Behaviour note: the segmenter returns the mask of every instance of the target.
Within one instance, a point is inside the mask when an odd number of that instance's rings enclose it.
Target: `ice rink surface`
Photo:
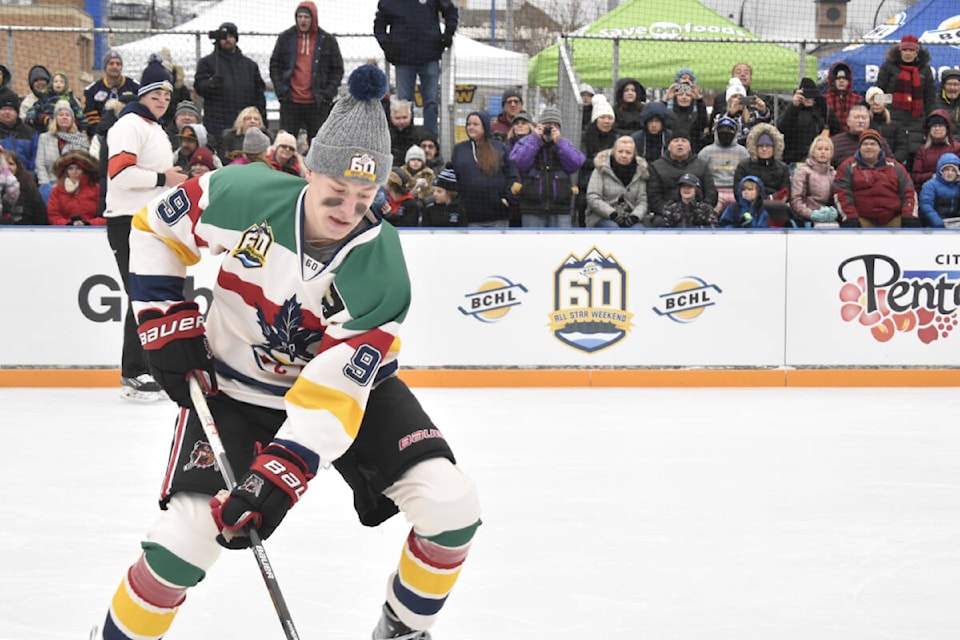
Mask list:
[[[417,389],[416,393],[479,486],[485,517],[459,582],[433,631],[435,640],[635,640],[955,640],[960,637],[960,433],[957,389]],[[4,453],[0,479],[3,525],[0,529],[0,640],[86,640],[91,625],[99,624],[122,574],[139,554],[139,540],[153,518],[175,412],[173,404],[135,405],[120,400],[115,389],[0,389]],[[366,640],[378,616],[388,574],[396,564],[407,526],[400,516],[373,530],[358,525],[345,486],[333,470],[321,474],[266,546],[303,640]],[[219,563],[188,597],[167,639],[281,639],[284,637],[250,551],[225,551]]]

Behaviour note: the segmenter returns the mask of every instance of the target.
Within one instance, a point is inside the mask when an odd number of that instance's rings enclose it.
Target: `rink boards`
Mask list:
[[[476,231],[464,232],[407,231],[401,234],[413,288],[413,304],[403,328],[401,363],[413,383],[462,385],[667,384],[779,384],[789,375],[796,383],[850,384],[895,379],[906,385],[921,375],[923,384],[955,384],[959,360],[958,311],[960,304],[960,237],[954,231],[625,231]],[[10,385],[50,375],[47,369],[88,369],[70,374],[94,382],[99,370],[114,383],[119,354],[124,297],[104,229],[7,228],[0,230],[0,259],[8,307],[0,320],[0,384]],[[186,290],[205,308],[220,257],[208,256],[191,270]]]

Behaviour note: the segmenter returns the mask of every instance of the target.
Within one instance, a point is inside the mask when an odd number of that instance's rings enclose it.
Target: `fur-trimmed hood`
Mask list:
[[[774,159],[778,160],[782,160],[784,150],[785,146],[783,134],[774,126],[766,123],[758,123],[748,133],[745,144],[751,160],[756,161],[759,159],[757,153],[757,139],[764,133],[769,134],[774,141]]]
[[[899,65],[902,61],[900,55],[899,44],[895,44],[888,49],[885,55],[885,61]],[[913,64],[919,67],[928,66],[931,58],[930,55],[929,50],[921,45],[918,55]]]
[[[94,183],[98,180],[98,165],[97,161],[92,155],[84,151],[77,150],[70,151],[59,157],[55,164],[54,169],[57,176],[61,178],[70,164],[78,164]]]

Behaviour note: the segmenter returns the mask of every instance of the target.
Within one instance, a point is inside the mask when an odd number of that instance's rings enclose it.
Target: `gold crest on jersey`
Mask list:
[[[273,231],[267,223],[263,223],[250,226],[243,234],[237,247],[231,252],[231,256],[237,258],[245,268],[259,268],[264,266],[266,255],[274,240]]]

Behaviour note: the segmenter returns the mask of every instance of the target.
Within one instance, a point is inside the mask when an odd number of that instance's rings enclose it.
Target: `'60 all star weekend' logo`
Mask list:
[[[606,255],[593,247],[585,256],[576,258],[572,253],[554,273],[554,301],[553,310],[549,315],[549,325],[556,338],[570,347],[589,353],[593,353],[614,345],[625,337],[632,325],[633,314],[627,310],[626,281],[626,272],[613,255]]]

